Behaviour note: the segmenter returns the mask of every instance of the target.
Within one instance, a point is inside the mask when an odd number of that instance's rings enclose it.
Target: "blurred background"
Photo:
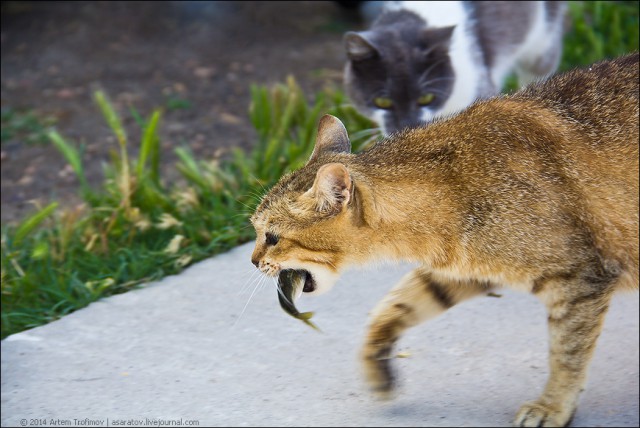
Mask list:
[[[2,1],[1,68],[2,337],[54,320],[106,295],[124,292],[143,282],[178,272],[192,263],[254,238],[247,219],[259,198],[282,174],[303,164],[312,149],[317,121],[322,114],[333,113],[345,122],[356,151],[373,143],[379,134],[373,123],[355,113],[342,91],[342,72],[346,58],[341,37],[348,30],[363,30],[380,2],[318,1],[279,2],[205,1],[124,2]],[[638,2],[570,1],[561,70],[638,50]]]
[[[146,2],[2,2],[2,222],[18,219],[33,208],[32,200],[74,199],[78,182],[72,171],[65,169],[66,162],[40,130],[53,125],[71,140],[86,144],[85,167],[88,180],[96,185],[102,179],[101,163],[109,161],[108,152],[114,145],[113,136],[92,100],[93,91],[101,88],[110,96],[116,110],[126,113],[131,105],[144,114],[159,106],[165,109],[160,133],[166,174],[172,174],[175,159],[172,146],[187,144],[199,158],[213,158],[229,147],[252,148],[257,138],[248,116],[251,83],[272,84],[285,81],[292,74],[309,95],[329,84],[339,84],[345,59],[341,42],[342,32],[360,26],[356,10],[343,8],[336,2],[248,2],[226,1],[205,2],[187,1]],[[130,118],[123,118],[125,128],[134,133],[135,122]]]

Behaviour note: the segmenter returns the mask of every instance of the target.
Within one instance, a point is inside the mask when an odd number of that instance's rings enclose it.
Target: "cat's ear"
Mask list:
[[[343,38],[344,43],[347,55],[350,59],[356,61],[366,59],[375,56],[378,52],[371,41],[367,36],[366,32],[356,32],[350,31],[345,34]]]
[[[454,25],[452,26],[436,28],[428,28],[424,30],[423,37],[426,42],[427,46],[440,45],[444,47],[449,46],[454,31],[456,26]]]
[[[318,130],[314,149],[309,161],[316,159],[322,153],[330,152],[337,153],[350,153],[351,147],[346,128],[340,120],[332,115],[326,114],[319,120]]]
[[[325,212],[332,215],[338,214],[351,200],[352,182],[350,175],[346,167],[340,163],[329,163],[320,167],[317,172],[312,188],[307,191],[306,195],[315,199],[315,205],[317,210],[321,212]]]

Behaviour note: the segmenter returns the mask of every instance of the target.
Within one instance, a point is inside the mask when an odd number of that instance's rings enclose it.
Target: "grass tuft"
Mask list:
[[[130,141],[123,128],[121,119],[104,92],[97,92],[93,98],[115,136],[119,147],[107,168],[103,185],[96,189],[90,187],[86,180],[81,151],[54,129],[47,136],[72,167],[80,182],[84,205],[70,210],[62,210],[54,203],[39,211],[16,227],[3,227],[2,235],[2,337],[49,322],[105,296],[124,292],[139,284],[178,272],[190,264],[255,238],[247,220],[266,188],[274,184],[281,175],[304,164],[313,147],[317,122],[323,113],[332,113],[344,118],[353,136],[353,147],[358,150],[378,137],[373,123],[359,115],[353,108],[343,105],[345,99],[340,93],[326,92],[318,94],[310,103],[292,77],[285,83],[269,88],[254,85],[250,116],[260,138],[255,150],[250,153],[235,149],[228,159],[208,161],[197,160],[188,147],[176,147],[177,169],[185,180],[183,185],[167,185],[161,180],[159,166],[161,153],[158,132],[161,122],[161,110],[156,110],[145,120],[135,109],[129,112],[141,128],[138,159],[129,159]]]

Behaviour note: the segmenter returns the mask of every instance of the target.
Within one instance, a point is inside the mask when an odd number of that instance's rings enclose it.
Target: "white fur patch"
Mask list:
[[[446,115],[457,112],[469,106],[477,98],[479,83],[486,75],[486,69],[477,65],[482,63],[480,58],[473,58],[479,55],[479,49],[474,48],[475,43],[469,35],[470,30],[468,17],[461,2],[457,1],[407,1],[405,2],[392,2],[386,7],[390,10],[404,9],[414,12],[426,20],[428,27],[445,27],[455,25],[450,46],[450,57],[455,76],[454,84],[450,96],[442,108],[435,112],[423,113],[423,119],[428,120],[436,116]]]
[[[370,117],[374,121],[379,124],[381,130],[384,135],[387,135],[387,131],[385,125],[385,115],[388,113],[384,110],[380,109],[375,109],[377,110],[374,110]]]
[[[428,122],[436,116],[436,114],[434,114],[434,111],[428,108],[422,108],[421,111],[422,109],[421,121],[426,123],[427,122]]]
[[[325,293],[333,288],[338,279],[340,275],[332,272],[326,269],[318,268],[317,266],[308,270],[312,275],[316,285],[315,291],[305,294],[312,295],[320,295]]]

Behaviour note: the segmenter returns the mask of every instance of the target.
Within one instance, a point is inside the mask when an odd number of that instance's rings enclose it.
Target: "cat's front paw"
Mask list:
[[[538,401],[530,403],[525,403],[518,412],[513,425],[520,427],[565,427],[569,425],[573,416],[575,409],[569,411],[558,408],[555,406]]]
[[[385,400],[393,398],[396,384],[391,364],[390,353],[390,349],[369,349],[365,348],[362,353],[362,363],[366,380],[373,393],[379,398]]]

